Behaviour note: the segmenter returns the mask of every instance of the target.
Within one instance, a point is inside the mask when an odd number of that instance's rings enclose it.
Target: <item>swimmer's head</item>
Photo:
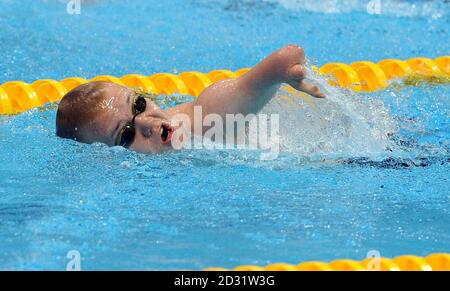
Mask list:
[[[110,146],[121,145],[138,152],[147,153],[157,153],[171,148],[171,137],[175,128],[171,125],[170,116],[149,99],[132,89],[109,82],[91,82],[77,87],[65,95],[59,104],[56,121],[56,132],[59,137],[73,139],[80,142],[87,143],[101,142]]]

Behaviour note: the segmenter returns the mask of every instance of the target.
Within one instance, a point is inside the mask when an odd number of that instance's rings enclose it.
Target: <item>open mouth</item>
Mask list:
[[[167,124],[162,124],[161,127],[161,139],[163,144],[168,144],[171,142],[174,129],[169,125]]]

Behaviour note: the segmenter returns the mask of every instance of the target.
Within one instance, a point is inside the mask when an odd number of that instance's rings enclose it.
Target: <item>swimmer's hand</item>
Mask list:
[[[310,84],[305,81],[306,75],[305,70],[302,64],[296,64],[288,69],[287,75],[287,79],[286,83],[287,83],[295,89],[306,93],[314,97],[319,98],[325,98],[325,94],[315,85]]]
[[[303,48],[295,45],[290,45],[281,49],[278,53],[280,55],[279,59],[280,67],[286,70],[283,81],[291,86],[297,90],[304,92],[314,97],[319,98],[325,98],[325,94],[321,92],[317,86],[310,84],[305,81],[306,76],[306,72],[304,67],[305,61],[305,54]]]

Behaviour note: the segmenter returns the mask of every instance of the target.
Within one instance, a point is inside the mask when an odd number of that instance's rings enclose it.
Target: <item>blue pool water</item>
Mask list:
[[[263,110],[281,113],[282,152],[277,160],[261,161],[257,150],[185,151],[156,156],[147,156],[101,145],[85,145],[55,138],[55,107],[51,105],[12,117],[0,117],[0,269],[29,270],[45,269],[65,270],[69,250],[78,250],[81,255],[82,269],[200,269],[213,266],[228,267],[245,264],[262,265],[275,262],[296,263],[307,260],[331,260],[343,257],[362,260],[371,249],[389,257],[405,254],[425,255],[435,252],[450,252],[450,85],[424,85],[367,94],[356,94],[326,87],[329,99],[317,102],[314,111],[299,99],[287,104],[278,97]],[[98,1],[82,5],[81,15],[68,15],[63,1],[30,0],[26,1],[0,0],[0,82],[21,79],[29,82],[45,78],[60,79],[71,76],[91,77],[102,74],[121,75],[132,73],[180,72],[190,70],[207,71],[219,68],[236,69],[252,66],[272,51],[288,43],[298,43],[304,47],[311,62],[318,65],[334,61],[349,63],[358,60],[378,61],[385,58],[436,57],[449,54],[450,4],[443,1],[405,1],[383,0],[381,15],[369,15],[365,10],[366,1],[346,1],[244,0]]]

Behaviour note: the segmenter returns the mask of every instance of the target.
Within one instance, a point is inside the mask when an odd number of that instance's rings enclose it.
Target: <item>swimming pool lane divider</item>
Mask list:
[[[271,264],[263,267],[251,265],[245,265],[239,266],[231,270],[222,268],[208,268],[203,271],[365,271],[369,270],[390,271],[450,271],[450,254],[446,253],[435,253],[426,257],[422,257],[410,255],[399,256],[393,259],[384,258],[374,259],[368,259],[361,261],[357,261],[345,259],[336,260],[329,263],[316,261],[310,262],[304,262],[297,265],[293,265],[282,263]]]
[[[197,96],[206,88],[214,83],[225,79],[238,77],[248,72],[250,68],[245,68],[234,72],[227,70],[215,70],[206,74],[198,72],[185,72],[178,75],[167,73],[160,73],[149,76],[134,74],[126,75],[119,78],[107,75],[99,76],[89,80],[76,77],[67,78],[59,81],[48,79],[38,80],[30,84],[20,81],[11,81],[0,85],[0,115],[6,115],[17,114],[42,105],[49,102],[57,102],[69,91],[81,84],[91,81],[110,81],[119,84],[137,88],[157,94],[186,94]],[[350,89],[357,92],[371,92],[388,87],[388,81],[392,79],[418,76],[423,79],[441,78],[447,82],[450,78],[450,56],[443,56],[433,60],[428,58],[413,58],[405,61],[396,59],[388,59],[375,63],[368,61],[358,61],[349,65],[341,63],[330,63],[318,68],[313,68],[321,74],[330,76],[330,84]]]

